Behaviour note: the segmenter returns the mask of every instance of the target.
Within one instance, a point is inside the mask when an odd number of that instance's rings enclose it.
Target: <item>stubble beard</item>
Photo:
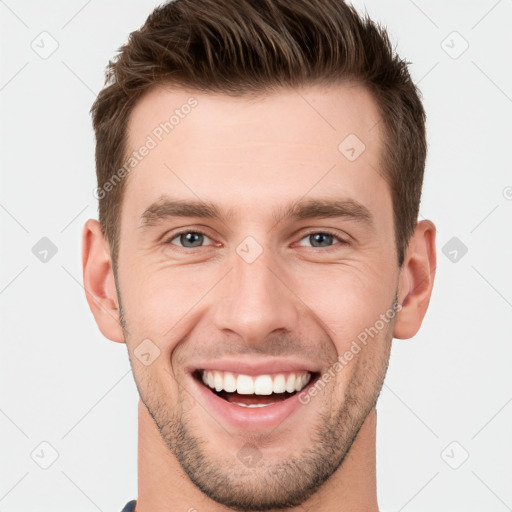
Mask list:
[[[267,512],[289,509],[303,504],[324,485],[342,465],[368,415],[375,406],[387,372],[394,321],[388,324],[383,336],[371,343],[386,343],[386,349],[381,352],[377,370],[367,365],[359,365],[349,383],[342,403],[333,414],[332,407],[318,413],[316,425],[311,433],[309,446],[304,448],[300,456],[291,456],[279,461],[265,460],[265,449],[260,450],[262,457],[254,467],[245,467],[236,456],[236,447],[231,460],[213,456],[209,450],[209,441],[196,433],[193,423],[186,411],[173,414],[167,401],[161,399],[157,382],[136,382],[141,400],[153,419],[165,444],[193,483],[209,498],[226,507],[239,512]],[[127,340],[126,319],[119,299],[121,323]],[[195,399],[185,391],[181,391],[180,403]]]

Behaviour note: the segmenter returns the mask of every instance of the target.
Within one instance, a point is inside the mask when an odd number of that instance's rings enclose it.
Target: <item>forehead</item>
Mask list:
[[[166,193],[184,199],[207,200],[231,210],[259,212],[264,216],[271,204],[287,203],[305,196],[341,197],[354,199],[374,210],[391,207],[390,196],[380,162],[382,139],[380,118],[377,106],[369,92],[357,85],[347,83],[334,86],[284,90],[255,98],[237,97],[161,87],[150,90],[135,106],[129,120],[127,136],[128,159],[134,150],[138,155],[128,173],[123,208],[135,223],[147,206]]]

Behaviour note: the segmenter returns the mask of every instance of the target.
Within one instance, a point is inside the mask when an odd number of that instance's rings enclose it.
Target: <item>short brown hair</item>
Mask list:
[[[349,80],[366,87],[374,97],[379,108],[384,128],[384,150],[381,156],[383,174],[390,187],[393,203],[395,235],[399,267],[403,263],[407,247],[417,222],[426,155],[425,114],[418,91],[409,74],[406,61],[400,59],[393,50],[385,29],[365,16],[361,18],[353,7],[340,0],[174,0],[156,8],[140,29],[131,33],[127,42],[107,67],[105,85],[91,108],[96,139],[96,166],[98,189],[102,189],[125,161],[128,118],[138,99],[152,87],[161,84],[172,84],[195,90],[237,96],[263,94],[274,90],[319,84],[330,85]],[[119,247],[119,218],[125,179],[99,199],[99,219],[103,233],[109,244],[115,269]]]

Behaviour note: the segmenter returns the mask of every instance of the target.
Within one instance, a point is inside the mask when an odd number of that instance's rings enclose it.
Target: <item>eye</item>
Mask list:
[[[204,233],[200,231],[184,231],[177,233],[171,238],[166,241],[166,243],[180,246],[186,248],[192,248],[201,247],[205,239],[211,241],[211,239]],[[180,240],[178,244],[174,244],[172,241],[176,239]]]
[[[329,248],[333,246],[333,241],[337,240],[342,245],[346,245],[349,243],[335,234],[328,231],[320,231],[318,232],[312,232],[303,237],[301,240],[308,240],[311,245],[306,245],[306,247],[325,248]],[[304,245],[299,243],[299,245],[305,246]]]

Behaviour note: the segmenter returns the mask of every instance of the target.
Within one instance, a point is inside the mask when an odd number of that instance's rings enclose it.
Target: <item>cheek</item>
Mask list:
[[[214,286],[217,280],[212,269],[177,266],[172,268],[165,265],[148,268],[142,265],[133,273],[133,277],[128,276],[122,289],[123,305],[126,317],[134,329],[140,331],[145,329],[161,338],[173,328],[179,328],[179,324],[188,314],[193,312],[195,308]]]
[[[392,302],[394,290],[394,284],[391,279],[383,278],[384,273],[364,266],[359,263],[338,265],[323,269],[319,268],[308,270],[304,268],[294,276],[294,290],[325,328],[329,337],[333,340],[339,353],[345,352],[353,340],[357,338],[364,330],[373,326],[383,313],[387,311]]]

